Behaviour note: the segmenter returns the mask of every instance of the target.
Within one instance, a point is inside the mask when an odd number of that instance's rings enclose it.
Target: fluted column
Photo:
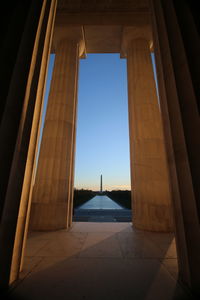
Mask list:
[[[77,95],[76,97],[75,111],[74,116],[74,123],[73,134],[72,139],[73,137],[72,144],[72,153],[71,170],[71,187],[69,199],[69,212],[68,223],[68,227],[72,226],[73,212],[73,208],[74,202],[73,204],[74,196],[74,184],[75,166],[75,161],[76,143],[76,136],[77,112]],[[78,89],[77,87],[76,92]]]
[[[162,126],[161,118],[151,60],[150,53],[149,41],[144,38],[138,38],[129,42],[127,50],[128,84],[129,118],[130,142],[131,172],[131,182],[133,197],[133,222],[136,228],[155,231],[171,231],[173,227],[172,224],[171,199],[168,176]]]
[[[1,200],[5,200],[1,219],[0,234],[1,253],[0,258],[0,284],[1,288],[7,288],[8,285],[18,278],[22,254],[23,242],[25,238],[25,230],[28,218],[29,196],[31,185],[33,166],[40,112],[42,104],[44,83],[45,83],[46,69],[50,47],[57,1],[46,0],[48,1],[32,1],[28,8],[23,9],[22,4],[17,5],[17,10],[16,19],[14,17],[12,26],[9,25],[9,30],[6,34],[5,44],[9,50],[7,56],[13,66],[12,72],[5,82],[5,91],[8,87],[4,113],[2,119],[0,132],[1,140],[1,149],[0,153],[1,161],[1,178],[5,177],[2,183],[7,185],[1,189]],[[20,37],[18,41],[14,39],[7,45],[11,32],[14,36],[17,32]],[[23,18],[25,22],[20,31],[17,23],[23,24]],[[14,53],[17,49],[17,59],[13,59]]]
[[[167,150],[171,182],[173,194],[173,205],[175,220],[175,225],[176,245],[178,258],[179,280],[188,287],[196,294],[198,299],[200,296],[200,278],[199,274],[200,262],[200,228],[199,224],[200,218],[200,187],[199,183],[200,173],[200,161],[199,157],[200,149],[200,126],[199,109],[198,105],[200,102],[199,86],[200,70],[200,60],[199,58],[200,46],[198,27],[189,1],[181,1],[151,0],[151,12],[154,35],[155,53],[156,62],[158,73],[158,82],[160,93],[161,108],[164,116],[164,126],[167,143]]]
[[[77,94],[77,84],[79,49],[79,45],[77,41],[67,39],[61,41],[57,46],[53,73],[43,133],[37,171],[35,184],[33,192],[33,196],[30,223],[31,229],[38,230],[55,230],[67,227],[69,215],[69,202],[71,190],[71,184],[73,153],[74,149],[73,145],[74,139],[73,135],[75,123],[76,100]]]

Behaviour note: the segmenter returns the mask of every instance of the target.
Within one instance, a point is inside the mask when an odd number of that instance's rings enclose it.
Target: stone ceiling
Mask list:
[[[62,36],[66,27],[66,33],[70,28],[81,27],[83,32],[85,47],[85,53],[120,53],[124,56],[121,45],[123,38],[123,34],[127,27],[131,27],[137,31],[137,29],[150,27],[149,0],[58,0],[58,5],[56,14],[55,25],[54,40],[55,42],[57,33],[62,29]],[[56,45],[54,41],[52,45]]]
[[[148,5],[149,1],[147,0],[58,0],[58,12],[60,11],[75,12],[97,12],[95,11],[102,12],[119,12],[142,11],[148,9]]]

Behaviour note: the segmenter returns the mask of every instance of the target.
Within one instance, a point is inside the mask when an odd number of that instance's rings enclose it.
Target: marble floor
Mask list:
[[[79,300],[143,300],[171,300],[192,299],[177,282],[177,261],[175,240],[173,234],[146,232],[134,229],[131,223],[100,223],[78,222],[73,224],[73,227],[69,231],[63,230],[52,232],[33,232],[29,234],[25,253],[24,268],[21,273],[20,278],[11,291],[10,297],[13,299],[48,300],[54,299]]]

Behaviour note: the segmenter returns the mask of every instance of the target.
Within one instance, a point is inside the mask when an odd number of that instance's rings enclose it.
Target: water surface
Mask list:
[[[115,202],[113,200],[106,196],[101,196],[99,195],[94,197],[79,207],[79,209],[123,209],[123,207],[122,207]]]

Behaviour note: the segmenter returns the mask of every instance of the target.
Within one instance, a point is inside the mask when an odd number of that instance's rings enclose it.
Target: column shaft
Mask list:
[[[37,141],[39,138],[40,116],[41,116],[46,82],[47,72],[52,40],[54,24],[56,10],[57,4],[57,0],[52,0],[49,8],[43,0],[43,10],[41,14],[42,16],[49,15],[45,22],[47,27],[45,34],[44,46],[43,51],[41,54],[42,58],[36,97],[35,110],[34,108],[33,125],[31,131],[29,146],[25,171],[22,191],[20,204],[19,211],[19,216],[16,231],[15,240],[11,270],[11,274],[10,279],[11,282],[16,279],[19,273],[23,267],[24,254],[26,243],[27,235],[29,224],[30,211],[32,194],[34,171],[36,160],[35,158],[37,153]],[[35,63],[36,56],[33,55],[33,63]],[[41,23],[37,31],[40,32]],[[29,80],[32,80],[31,75]],[[37,42],[36,45],[38,47]]]
[[[200,43],[198,33],[189,5],[189,1],[178,1],[152,0],[151,3],[155,51],[162,112],[164,116],[164,125],[168,157],[173,199],[173,204],[175,220],[175,230],[179,269],[179,279],[200,296],[200,278],[199,274],[200,260],[200,233],[199,218],[200,212],[199,198],[200,159],[199,161],[200,145],[200,139],[199,134],[200,128],[199,109],[198,111],[199,89],[197,92],[197,86],[199,78],[199,55]]]
[[[0,282],[1,288],[8,286],[8,284],[17,279],[19,271],[27,212],[29,190],[32,172],[32,165],[35,147],[33,133],[36,129],[37,136],[37,114],[41,106],[42,97],[38,97],[38,89],[41,90],[41,75],[45,70],[43,61],[47,46],[46,43],[46,34],[48,37],[49,27],[49,20],[51,17],[52,7],[55,7],[56,1],[45,1],[42,3],[39,1],[32,1],[26,16],[26,22],[20,42],[17,58],[11,80],[7,99],[0,130],[1,142],[1,149],[0,154],[2,163],[1,170],[2,174],[7,177],[8,183],[5,189],[2,190],[6,193],[1,198],[5,200],[1,222],[0,233],[1,254],[0,257]],[[15,38],[12,42],[15,50]],[[20,21],[21,13],[18,17],[18,23]]]
[[[73,137],[72,142],[72,152],[71,169],[71,189],[69,199],[69,210],[68,223],[68,227],[70,227],[72,225],[73,211],[74,189],[74,184],[75,166],[75,161],[76,143],[76,133],[77,115],[77,104],[78,98],[76,93],[76,98],[74,117],[74,124],[72,136]],[[78,91],[78,85],[76,88],[76,92]],[[78,72],[78,64],[77,66],[77,74]],[[77,82],[78,84],[78,81]]]
[[[69,214],[69,201],[71,190],[71,184],[73,152],[73,135],[75,119],[74,115],[76,107],[77,87],[77,73],[78,55],[79,47],[76,41],[65,40],[60,42],[57,47],[54,67],[50,91],[46,116],[43,133],[36,177],[35,185],[33,191],[33,196],[30,223],[31,228],[37,230],[55,230],[67,227]]]
[[[136,227],[141,229],[157,231],[171,231],[173,227],[172,223],[171,202],[165,151],[164,144],[161,118],[156,91],[155,83],[150,55],[149,44],[147,40],[143,39],[135,39],[130,43],[127,54],[128,78],[129,115],[130,141],[131,171],[131,181],[133,201],[133,222]]]

